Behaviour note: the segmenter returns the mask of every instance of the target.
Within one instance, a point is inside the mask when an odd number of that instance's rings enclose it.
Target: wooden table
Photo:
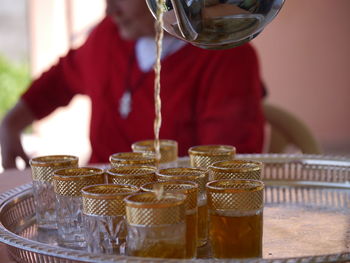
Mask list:
[[[31,174],[30,169],[27,169],[23,171],[20,171],[16,169],[9,169],[2,173],[0,173],[0,193],[6,192],[7,191],[15,187],[31,182]],[[6,246],[2,243],[0,243],[0,262],[3,263],[14,263],[15,261],[10,260],[7,254]]]

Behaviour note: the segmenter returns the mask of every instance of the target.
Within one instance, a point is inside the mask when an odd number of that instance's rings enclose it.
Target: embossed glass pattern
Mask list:
[[[57,227],[55,205],[55,195],[53,187],[52,179],[52,175],[55,170],[65,168],[74,167],[78,167],[78,157],[67,155],[51,155],[47,156],[42,156],[33,158],[30,160],[30,164],[32,173],[33,185],[33,191],[36,210],[36,217],[37,223],[39,228],[48,229],[56,229]]]
[[[224,145],[199,145],[201,146],[196,146],[192,147],[188,150],[190,161],[192,167],[197,167],[206,168],[206,169],[215,162],[232,160],[235,156],[236,152],[236,150],[234,146]]]
[[[264,185],[262,181],[252,180],[226,179],[213,181],[207,184],[208,199],[209,217],[209,237],[212,247],[213,258],[257,258],[262,257],[263,214],[264,198]]]
[[[131,256],[165,258],[185,258],[186,254],[186,236],[185,213],[185,194],[166,193],[159,197],[155,193],[149,192],[131,195],[125,199],[126,205],[126,213],[128,233],[127,236],[127,254]]]
[[[191,181],[197,183],[199,187],[198,196],[198,230],[197,232],[198,234],[197,247],[205,245],[207,241],[208,231],[207,203],[206,190],[205,186],[208,181],[208,174],[207,170],[199,168],[167,168],[165,169],[161,169],[156,173],[158,181],[163,181],[182,180]]]
[[[100,185],[94,185],[83,188],[82,192],[83,200],[83,217],[85,229],[85,240],[87,244],[87,251],[93,253],[118,254],[125,254],[126,233],[125,216],[125,203],[123,199],[130,194],[138,192],[139,188],[135,186],[129,185],[105,184]]]
[[[231,161],[227,161],[217,162],[209,166],[209,180],[212,181],[222,179],[244,179],[261,180],[261,173],[263,166],[262,162],[253,161],[247,160],[233,160]]]
[[[186,195],[185,205],[186,207],[186,258],[195,258],[197,249],[198,223],[198,210],[197,206],[198,192],[198,186],[196,183],[188,181],[175,180],[173,181],[151,183],[143,185],[140,189],[146,192],[153,192],[160,195],[166,192],[177,193],[181,193]]]
[[[63,169],[55,171],[53,175],[54,184],[54,188],[56,195],[57,226],[58,228],[58,243],[60,246],[77,249],[85,248],[84,230],[82,220],[82,210],[83,206],[82,201],[82,195],[81,190],[86,186],[104,183],[104,170],[97,168],[81,168]]]
[[[160,142],[160,166],[162,167],[166,167],[170,166],[175,165],[178,158],[178,144],[176,141],[172,140],[161,139],[159,142]],[[142,141],[139,141],[132,144],[132,150],[135,152],[151,153],[155,154],[154,140],[146,140]]]

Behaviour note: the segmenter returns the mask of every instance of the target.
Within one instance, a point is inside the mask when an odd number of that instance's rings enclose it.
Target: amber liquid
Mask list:
[[[154,90],[155,110],[154,130],[155,140],[154,146],[155,150],[156,159],[158,160],[157,163],[159,165],[161,157],[160,148],[159,134],[162,120],[161,115],[161,109],[160,86],[160,78],[161,64],[160,62],[162,49],[163,31],[163,13],[162,2],[161,0],[157,0],[157,18],[155,24],[156,33],[155,37],[156,45],[156,60],[154,68],[155,74]]]
[[[198,216],[197,212],[193,212],[195,213],[187,214],[186,217],[186,258],[195,258],[196,256],[197,246],[197,242],[198,222]]]
[[[151,246],[146,247],[148,248],[143,248],[139,250],[129,250],[129,254],[130,256],[143,257],[164,258],[182,259],[185,258],[185,244],[181,244],[179,243],[177,244],[163,241],[159,241]]]
[[[254,258],[262,256],[262,242],[263,220],[263,216],[261,212],[259,215],[241,216],[226,216],[214,214],[210,215],[209,235],[212,247],[213,258]]]
[[[198,206],[198,236],[197,247],[200,247],[206,244],[207,243],[208,233],[208,208],[207,204],[203,204],[205,205]]]

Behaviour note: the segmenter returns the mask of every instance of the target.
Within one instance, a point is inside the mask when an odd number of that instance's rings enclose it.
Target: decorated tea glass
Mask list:
[[[210,181],[222,179],[246,179],[261,180],[261,174],[263,166],[262,162],[246,160],[233,160],[229,161],[216,162],[209,167],[209,179]]]
[[[84,228],[82,222],[82,210],[83,206],[82,201],[82,194],[81,190],[85,187],[91,185],[104,183],[104,170],[98,168],[85,167],[81,168],[62,169],[55,171],[53,175],[54,186],[54,190],[56,194],[56,208],[57,216],[58,238],[58,243],[60,246],[77,249],[85,248]]]
[[[55,195],[52,176],[54,171],[58,169],[74,167],[78,167],[78,157],[70,155],[49,155],[47,156],[41,156],[33,158],[30,161],[33,183],[33,191],[36,213],[36,219],[38,227],[42,229],[57,229],[56,215],[55,202]]]
[[[129,196],[125,199],[126,205],[127,233],[127,254],[130,256],[147,257],[162,258],[173,258],[178,259],[185,258],[186,254],[186,248],[185,199],[185,195],[176,193],[165,193],[161,195],[157,195],[151,192],[145,192]]]
[[[254,180],[232,179],[224,179],[207,183],[208,204],[209,214],[209,237],[212,248],[212,253],[214,258],[258,258],[262,256],[263,217],[264,197],[264,185],[262,181]]]
[[[153,192],[157,194],[161,194],[165,192],[180,193],[184,194],[186,197],[185,203],[186,209],[186,258],[195,258],[197,250],[198,222],[198,210],[197,206],[198,192],[198,184],[190,181],[173,180],[173,181],[158,182],[154,183],[149,183],[142,186],[140,190],[147,192]]]
[[[198,208],[198,234],[197,247],[205,245],[207,241],[208,231],[207,224],[208,226],[207,205],[206,190],[205,186],[208,181],[208,174],[207,170],[199,168],[167,168],[158,170],[156,174],[158,181],[162,181],[183,180],[190,181],[194,182],[198,184],[198,204],[197,202]]]
[[[123,152],[121,153],[116,153],[110,156],[109,160],[112,167],[131,166],[156,166],[156,159],[154,154],[153,153],[133,152]]]
[[[160,154],[159,165],[164,168],[167,167],[171,167],[176,166],[177,161],[178,157],[178,143],[174,140],[159,139],[160,149]],[[135,152],[151,153],[155,154],[155,140],[146,140],[142,141],[139,141],[132,144],[132,150]]]
[[[236,152],[236,150],[234,146],[226,145],[198,145],[200,146],[195,146],[191,147],[188,151],[190,159],[191,166],[194,167],[208,168],[211,165],[216,162],[233,160],[235,156]]]
[[[82,188],[83,206],[83,219],[85,231],[85,239],[88,252],[94,253],[117,254],[124,254],[125,252],[126,233],[125,216],[125,205],[124,198],[131,194],[138,192],[139,188],[135,186],[123,184],[102,184],[98,185],[93,185]]]
[[[156,168],[155,167],[147,166],[125,166],[123,167],[117,167],[106,170],[106,173],[108,177],[108,181],[109,183],[118,184],[128,184],[135,185],[139,187],[146,183],[155,182],[156,180],[155,174],[156,170]]]

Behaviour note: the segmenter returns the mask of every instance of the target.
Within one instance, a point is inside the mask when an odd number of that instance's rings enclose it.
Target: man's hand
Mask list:
[[[21,134],[25,127],[29,125],[34,121],[34,117],[31,111],[21,99],[7,114],[4,118],[0,126],[0,145],[1,149],[2,165],[4,169],[16,168],[16,158],[18,157],[22,158],[28,167],[29,161],[28,157],[24,151],[21,141]]]
[[[17,157],[21,157],[24,161],[27,167],[29,164],[29,160],[28,156],[24,153],[23,147],[21,143],[20,133],[13,132],[9,129],[6,127],[1,126],[0,129],[0,138],[2,166],[4,169],[17,168],[16,165],[16,159]]]

